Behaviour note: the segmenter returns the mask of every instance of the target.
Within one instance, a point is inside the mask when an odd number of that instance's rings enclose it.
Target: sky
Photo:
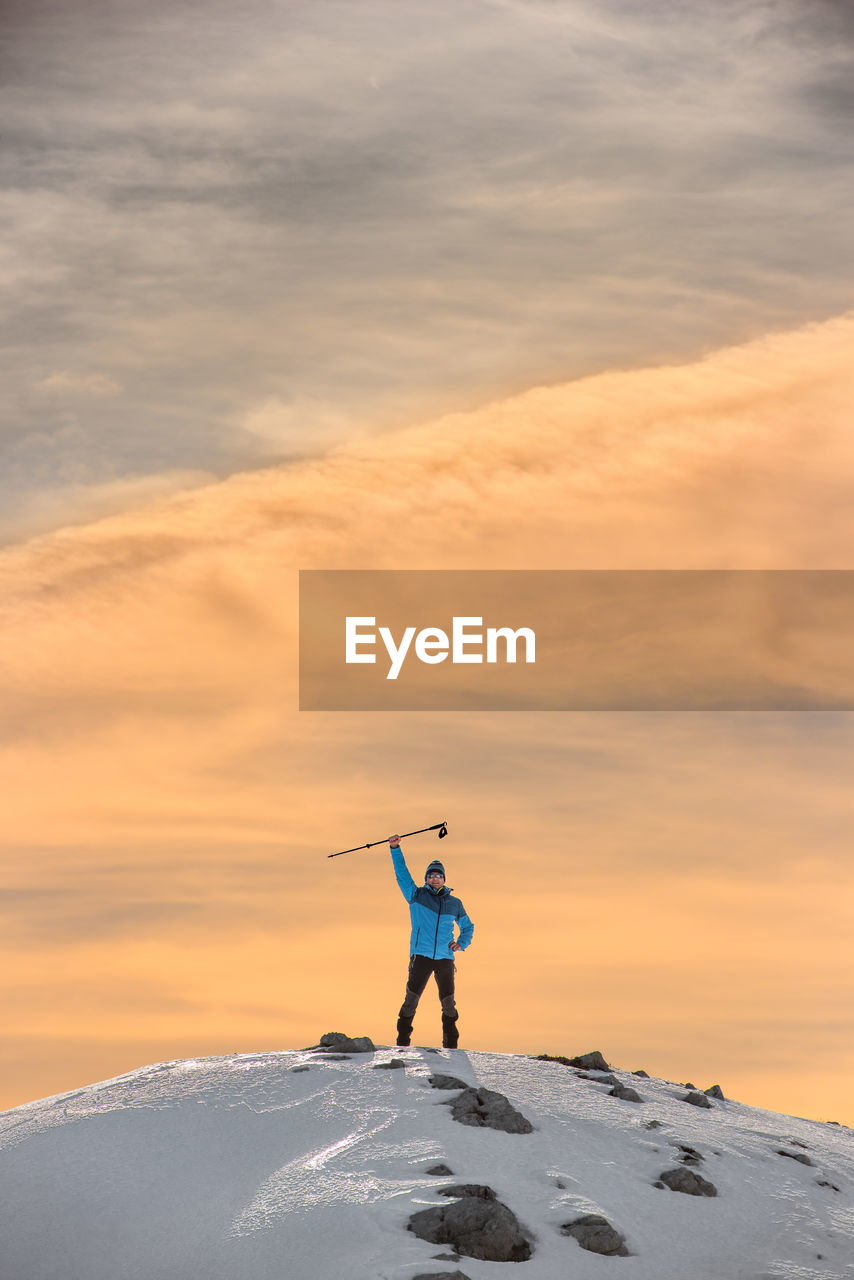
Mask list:
[[[432,4],[368,0],[203,2],[7,0],[3,7],[0,98],[3,121],[3,339],[6,349],[0,536],[10,541],[271,461],[316,455],[332,445],[589,373],[678,360],[845,311],[849,303],[851,9],[830,0],[692,2],[454,0]]]
[[[850,230],[850,13],[841,5],[547,3],[377,4],[134,4],[8,5],[3,20],[5,366],[0,567],[0,748],[4,781],[2,1105],[10,1106],[165,1058],[312,1044],[323,1029],[390,1037],[405,978],[407,916],[383,850],[327,862],[328,851],[446,819],[448,879],[476,922],[475,945],[459,964],[462,1036],[471,1047],[518,1052],[603,1050],[611,1061],[673,1078],[699,1066],[745,1102],[851,1124],[851,720],[847,713],[298,713],[296,680],[297,570],[308,568],[852,568]],[[423,836],[406,851],[416,873],[440,848]],[[420,1034],[434,1037],[428,1000]]]

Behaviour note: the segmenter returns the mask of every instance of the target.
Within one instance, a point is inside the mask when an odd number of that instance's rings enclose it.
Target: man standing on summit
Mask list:
[[[442,1010],[443,1048],[456,1048],[458,1044],[457,1012],[454,992],[455,970],[454,953],[467,949],[472,939],[474,927],[460,900],[452,895],[445,883],[445,869],[441,862],[435,860],[426,868],[424,885],[417,885],[409,872],[400,847],[400,837],[395,835],[388,839],[397,882],[410,908],[411,926],[409,969],[404,1002],[400,1009],[397,1026],[397,1046],[410,1046],[415,1012],[431,973],[435,976]],[[454,938],[454,921],[459,929],[458,938]]]

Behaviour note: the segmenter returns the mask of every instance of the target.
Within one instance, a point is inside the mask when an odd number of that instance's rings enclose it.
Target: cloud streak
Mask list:
[[[843,20],[831,4],[729,5],[523,4],[468,0],[424,8],[416,0],[270,8],[253,0],[242,8],[147,5],[132,18],[101,4],[20,6],[10,12],[7,84],[1,102],[10,160],[0,211],[5,221],[9,421],[0,437],[9,538],[62,521],[90,517],[78,489],[169,471],[200,471],[222,476],[280,458],[313,456],[334,441],[398,428],[406,422],[602,370],[692,359],[704,351],[838,313],[849,300],[838,264],[850,258],[851,167],[845,144]],[[123,397],[94,396],[85,413],[34,391],[57,370],[121,385]],[[34,515],[26,497],[34,490],[62,494]]]

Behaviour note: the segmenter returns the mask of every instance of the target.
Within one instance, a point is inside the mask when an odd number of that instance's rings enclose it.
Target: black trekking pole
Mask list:
[[[438,831],[438,836],[440,840],[448,834],[446,821],[437,824],[411,832],[404,833],[398,838],[403,839],[415,835],[431,831]],[[330,859],[348,853],[370,848],[387,842],[388,836],[385,839],[372,842],[333,854],[327,855]]]

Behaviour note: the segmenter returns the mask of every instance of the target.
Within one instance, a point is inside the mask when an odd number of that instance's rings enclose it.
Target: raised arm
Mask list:
[[[411,902],[418,888],[409,871],[402,852],[398,835],[389,838],[390,850],[397,882],[406,901]]]

